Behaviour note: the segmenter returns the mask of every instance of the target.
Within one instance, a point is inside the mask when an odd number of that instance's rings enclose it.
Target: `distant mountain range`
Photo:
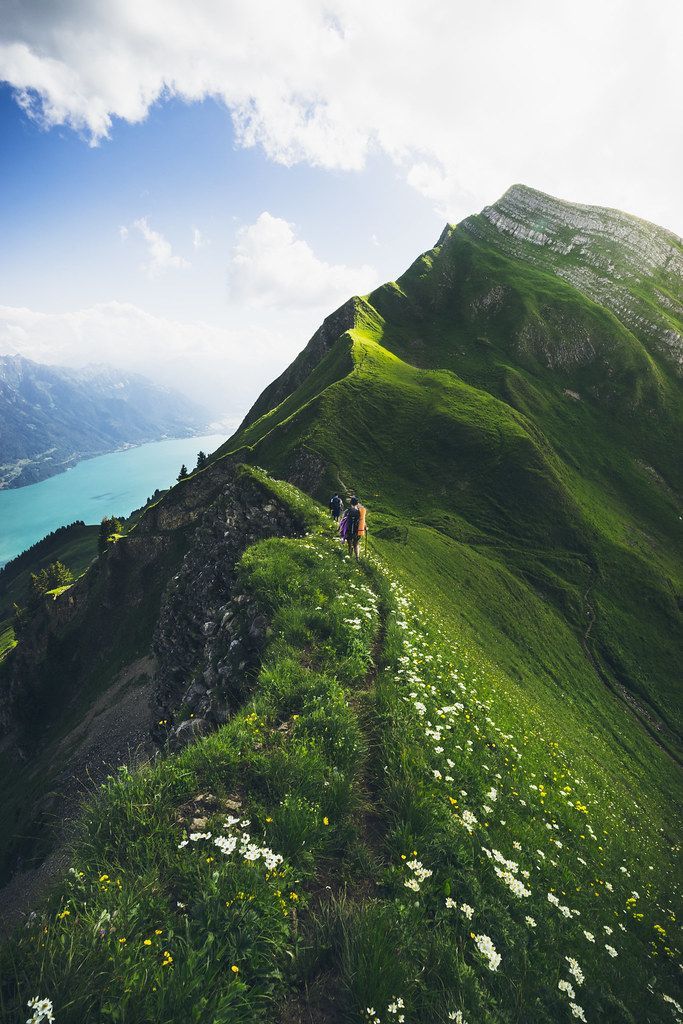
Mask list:
[[[178,392],[156,385],[142,375],[125,373],[105,365],[91,365],[79,370],[40,364],[19,356],[0,356],[0,488],[17,487],[33,483],[67,469],[82,459],[112,451],[126,445],[139,444],[167,437],[191,436],[207,426],[208,413]]]

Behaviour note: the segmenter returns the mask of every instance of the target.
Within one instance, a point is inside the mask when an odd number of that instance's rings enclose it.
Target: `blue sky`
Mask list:
[[[617,206],[680,231],[683,221],[679,176],[681,154],[678,37],[682,7],[666,0],[648,12],[631,0],[549,5],[538,0],[462,2],[362,0],[257,0],[252,4],[198,0],[191,9],[181,0],[115,0],[104,8],[81,0],[24,0],[20,5],[0,0],[0,294],[0,349],[51,362],[108,361],[155,377],[207,401],[217,416],[235,419],[300,349],[320,321],[349,295],[395,277],[438,237],[444,222],[475,213],[517,180],[573,201]]]
[[[381,279],[395,277],[419,252],[435,242],[444,220],[427,200],[405,184],[385,157],[375,155],[361,175],[351,171],[323,171],[301,164],[289,168],[268,160],[261,149],[237,147],[226,108],[211,99],[190,105],[177,99],[154,105],[142,126],[116,122],[110,140],[90,148],[79,135],[64,126],[46,131],[29,118],[16,103],[10,87],[0,86],[1,176],[0,208],[5,242],[0,253],[0,303],[60,311],[113,298],[139,303],[159,315],[200,317],[225,324],[234,313],[228,305],[228,261],[237,230],[266,211],[293,223],[322,260],[352,265],[373,262]],[[192,273],[151,282],[138,272],[143,246],[122,246],[118,229],[142,217],[164,234],[176,250],[193,263]],[[194,227],[209,241],[199,256],[193,251],[192,236]]]

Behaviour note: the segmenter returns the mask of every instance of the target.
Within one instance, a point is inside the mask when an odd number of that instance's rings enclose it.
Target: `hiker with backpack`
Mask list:
[[[330,500],[329,505],[331,515],[335,522],[338,522],[343,509],[343,503],[341,498],[336,492]]]
[[[359,552],[360,540],[366,533],[366,510],[364,506],[360,504],[358,498],[354,496],[350,501],[350,506],[344,518],[344,532],[339,534],[347,541],[349,549],[349,554],[353,553],[357,561],[359,560]]]

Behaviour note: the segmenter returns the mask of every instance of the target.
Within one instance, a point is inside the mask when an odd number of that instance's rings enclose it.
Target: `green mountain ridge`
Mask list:
[[[381,515],[435,528],[454,541],[476,542],[528,585],[550,598],[580,638],[591,615],[593,655],[610,686],[641,704],[645,721],[659,721],[663,733],[681,730],[676,677],[680,582],[680,532],[677,497],[681,490],[680,453],[682,446],[680,384],[674,367],[645,330],[637,335],[614,315],[555,273],[553,260],[546,269],[509,254],[508,235],[497,249],[474,236],[472,217],[459,228],[446,228],[435,248],[418,259],[399,280],[343,307],[334,317],[353,315],[354,325],[323,349],[317,336],[298,359],[311,372],[302,385],[288,370],[276,383],[268,412],[259,403],[220,453],[235,452],[301,484],[322,498],[330,488],[355,485]],[[603,211],[608,223],[620,216],[630,231],[660,232],[668,246],[673,236],[624,215]],[[538,194],[514,187],[501,203],[522,192],[537,204]],[[642,665],[641,649],[644,645],[657,664]],[[585,226],[585,208],[578,208],[577,224]],[[592,209],[593,226],[600,211]]]
[[[0,666],[4,765],[20,750],[25,763],[0,789],[3,879],[59,846],[71,869],[0,953],[0,1007],[11,1022],[22,1020],[28,997],[49,997],[59,1024],[85,1021],[364,1024],[400,1019],[416,1024],[550,1024],[559,1021],[660,1024],[683,1017],[677,998],[680,828],[681,399],[674,336],[680,329],[679,239],[618,211],[576,207],[515,185],[497,204],[445,232],[397,281],[350,300],[328,317],[296,360],[259,398],[235,435],[198,471],[164,495],[65,592],[48,598]],[[61,793],[67,771],[78,780],[83,737],[98,719],[120,735],[150,726],[160,753],[145,766],[116,773],[92,794],[70,836],[49,823],[51,813],[73,818],[75,804]],[[321,506],[333,490],[359,493],[369,510],[368,554],[358,567],[347,559]],[[117,766],[118,748],[96,753],[96,782]],[[11,903],[26,873],[18,872],[4,893]]]

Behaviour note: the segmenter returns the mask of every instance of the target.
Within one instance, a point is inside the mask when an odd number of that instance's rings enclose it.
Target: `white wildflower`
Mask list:
[[[47,1021],[51,1024],[54,1020],[53,1005],[50,999],[34,997],[28,1001],[28,1006],[33,1012],[32,1016],[28,1018],[26,1024],[41,1024],[42,1021]]]
[[[497,970],[502,958],[500,954],[498,954],[490,937],[482,934],[474,936],[474,940],[479,952],[483,954],[487,959],[489,969],[494,972]]]
[[[468,810],[464,810],[462,813],[461,819],[464,826],[469,833],[473,833],[474,827],[479,823],[473,813]]]
[[[582,985],[585,979],[585,977],[576,959],[565,955],[565,959],[568,964],[570,973],[575,979],[578,985]]]

